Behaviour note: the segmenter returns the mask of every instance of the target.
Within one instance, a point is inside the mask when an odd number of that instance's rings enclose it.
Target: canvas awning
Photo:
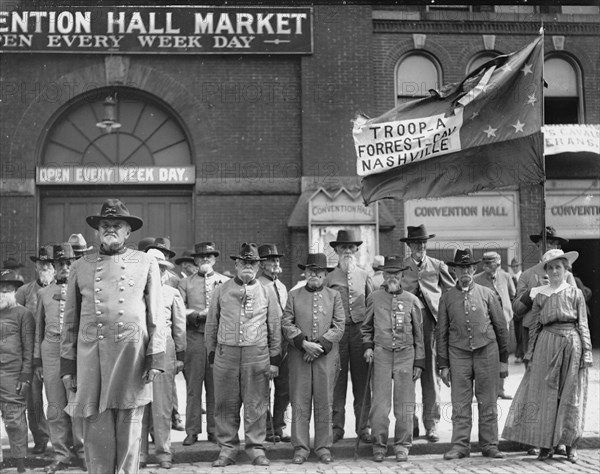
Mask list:
[[[544,149],[546,169],[546,175],[547,179],[586,178],[600,178],[600,124],[561,124],[559,125],[547,125],[543,126],[544,140]]]

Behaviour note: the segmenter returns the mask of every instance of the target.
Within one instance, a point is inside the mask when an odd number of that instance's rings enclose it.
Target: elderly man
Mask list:
[[[171,249],[171,243],[169,237],[157,237],[152,244],[146,247],[145,252],[149,249],[154,249],[158,250],[162,252],[164,256],[166,261],[170,260],[176,256],[176,252]],[[165,283],[173,288],[177,289],[179,284],[180,278],[173,270],[174,266],[172,264],[166,271],[167,278]]]
[[[338,369],[338,344],[342,337],[345,326],[345,315],[340,294],[335,290],[323,286],[328,269],[326,255],[321,253],[308,254],[306,265],[297,264],[307,275],[307,284],[290,292],[282,322],[283,333],[290,344],[289,351],[290,384],[292,407],[292,444],[294,448],[293,464],[301,464],[308,458],[310,451],[309,425],[314,404],[315,433],[314,449],[321,462],[328,464],[332,462],[331,449],[333,438],[331,419],[331,411],[334,385]]]
[[[92,250],[94,246],[88,246],[85,239],[81,233],[76,234],[74,233],[69,237],[68,242],[71,246],[77,259],[82,257]]]
[[[37,257],[34,255],[29,257],[34,263],[37,276],[36,280],[27,283],[19,288],[16,293],[16,299],[17,303],[28,308],[35,316],[38,300],[38,291],[54,282],[55,272],[51,262],[47,247],[43,246],[39,248]],[[43,407],[43,383],[39,378],[34,377],[31,382],[31,388],[27,402],[27,408],[29,427],[34,439],[34,446],[32,450],[32,454],[41,454],[45,452],[49,438],[49,429],[48,424]]]
[[[394,452],[398,462],[407,461],[413,438],[413,418],[415,411],[415,382],[420,376],[425,366],[425,354],[423,338],[422,304],[418,298],[411,293],[403,290],[400,284],[402,273],[406,268],[399,257],[386,257],[382,266],[384,281],[383,287],[374,291],[367,299],[367,316],[361,328],[365,359],[369,364],[374,363],[373,376],[373,394],[370,418],[373,437],[373,461],[382,462],[386,456],[388,445],[389,415],[393,400],[394,415],[396,420],[394,435]]]
[[[285,413],[290,402],[289,389],[289,378],[287,352],[287,341],[282,337],[281,360],[278,377],[274,379],[274,390],[273,419],[271,424],[271,413],[267,412],[267,441],[274,442],[290,442],[291,438],[282,431],[286,428],[285,417]],[[280,260],[284,255],[279,252],[275,244],[269,243],[261,245],[258,249],[260,258],[265,259],[259,263],[260,271],[257,278],[261,284],[275,293],[277,300],[282,312],[285,308],[287,300],[287,290],[285,285],[278,279],[282,271],[280,264]]]
[[[175,264],[180,266],[180,274],[181,278],[189,277],[193,275],[198,272],[198,268],[195,264],[195,259],[191,255],[193,254],[189,251],[185,250],[181,256],[175,260]]]
[[[506,327],[510,335],[510,325],[513,318],[512,301],[515,296],[515,285],[509,273],[504,271],[501,267],[501,256],[496,252],[485,252],[482,261],[483,271],[474,276],[475,283],[490,288],[499,298],[503,311]],[[499,378],[499,386],[498,397],[504,399],[512,399],[512,395],[505,393],[504,382],[505,378]]]
[[[138,472],[144,406],[152,401],[152,382],[164,369],[165,343],[165,322],[160,310],[161,289],[159,268],[155,259],[142,252],[128,248],[125,244],[132,232],[144,225],[141,219],[132,215],[119,199],[108,199],[103,203],[100,214],[86,217],[87,224],[98,231],[100,243],[98,252],[78,260],[72,265],[68,283],[66,307],[61,335],[61,374],[64,386],[76,394],[74,403],[69,405],[72,416],[83,418],[85,460],[91,474],[103,474],[117,472]]]
[[[11,454],[14,459],[18,472],[25,472],[25,460],[27,453],[27,426],[25,414],[27,398],[32,378],[32,365],[35,329],[35,322],[31,311],[16,302],[15,291],[24,284],[13,270],[3,269],[0,272],[0,324],[2,328],[2,340],[0,346],[0,411],[9,439]]]
[[[367,416],[363,416],[361,421],[361,408],[363,399],[365,400],[364,409],[365,413],[369,412],[371,404],[371,398],[370,389],[366,382],[368,371],[368,365],[363,357],[360,327],[365,318],[366,310],[366,298],[373,289],[372,282],[367,271],[358,267],[355,254],[362,243],[352,230],[339,230],[336,240],[330,242],[330,246],[334,249],[339,258],[337,267],[326,276],[325,285],[340,292],[345,312],[345,329],[342,339],[339,344],[340,360],[340,372],[334,390],[333,413],[333,443],[341,440],[344,436],[346,395],[348,380],[348,369],[350,368],[354,401],[355,429],[357,436],[366,442],[371,442]]]
[[[438,304],[443,292],[454,286],[454,281],[445,263],[427,255],[427,240],[434,238],[436,234],[428,234],[424,225],[407,227],[407,237],[399,239],[409,247],[410,253],[403,261],[403,266],[408,268],[403,272],[401,285],[404,290],[412,293],[420,299],[423,305],[423,333],[425,349],[425,367],[420,379],[422,392],[423,422],[426,432],[426,439],[431,442],[438,442],[437,425],[440,419],[440,387],[435,364],[436,349],[435,344],[435,332],[438,319]],[[414,420],[413,437],[419,437],[419,421],[415,414]]]
[[[442,296],[439,303],[437,337],[437,361],[442,381],[451,388],[452,414],[452,448],[444,454],[444,459],[449,460],[462,458],[470,456],[470,438],[472,423],[471,408],[474,388],[478,404],[479,422],[479,443],[483,456],[494,458],[505,457],[498,449],[498,412],[497,408],[498,376],[505,378],[508,374],[508,332],[499,299],[493,291],[475,283],[473,279],[478,261],[474,260],[469,249],[456,251],[454,261],[446,262],[449,266],[455,267],[458,283]]]
[[[51,246],[50,254],[55,271],[56,281],[39,291],[36,315],[36,336],[34,350],[34,369],[36,378],[43,380],[48,403],[47,418],[50,430],[50,437],[54,452],[54,461],[44,469],[49,474],[68,468],[72,458],[71,445],[73,449],[75,458],[85,467],[83,443],[83,424],[81,418],[72,418],[64,411],[70,399],[74,399],[74,393],[65,389],[60,376],[60,340],[64,317],[67,287],[67,283],[72,263],[78,258],[69,242]]]
[[[280,359],[281,337],[281,310],[273,292],[266,289],[256,279],[260,259],[256,243],[243,243],[238,255],[230,256],[235,262],[236,277],[217,287],[210,305],[206,326],[206,346],[214,372],[216,406],[215,411],[216,434],[221,453],[212,467],[224,467],[235,463],[239,448],[240,408],[244,405],[245,448],[254,465],[269,466],[263,445],[266,435],[266,417],[269,380],[277,376]]]
[[[184,375],[186,380],[187,392],[186,423],[185,427],[187,435],[182,445],[193,445],[197,440],[198,434],[202,432],[202,387],[204,383],[206,391],[207,420],[206,421],[207,439],[212,442],[216,442],[214,414],[214,387],[212,370],[208,363],[205,339],[205,327],[210,304],[216,288],[228,280],[225,276],[213,270],[217,258],[220,254],[214,242],[207,241],[195,244],[195,251],[192,256],[199,271],[194,275],[180,280],[179,289],[186,307],[186,313],[187,327],[186,331],[187,345],[184,367]]]
[[[168,469],[172,468],[171,436],[170,436],[174,389],[175,385],[175,375],[183,369],[186,346],[186,328],[185,307],[179,291],[167,284],[170,275],[167,270],[173,269],[174,265],[166,259],[164,253],[155,248],[148,247],[145,252],[156,259],[159,266],[161,278],[161,293],[160,308],[165,320],[167,332],[164,372],[152,383],[153,398],[151,404],[147,405],[144,412],[140,466],[145,468],[148,452],[148,433],[151,428],[154,434],[155,454],[161,468]]]

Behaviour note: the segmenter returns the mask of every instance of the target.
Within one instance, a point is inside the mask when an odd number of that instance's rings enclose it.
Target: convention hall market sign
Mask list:
[[[36,185],[89,185],[122,184],[158,185],[167,184],[194,184],[196,179],[195,166],[174,167],[168,166],[150,166],[146,167],[140,166],[102,167],[96,166],[41,166],[36,168]]]
[[[228,7],[178,6],[126,7],[70,7],[34,8],[27,10],[0,11],[0,52],[111,53],[136,54],[303,54],[312,53],[312,7],[250,7],[246,6]]]

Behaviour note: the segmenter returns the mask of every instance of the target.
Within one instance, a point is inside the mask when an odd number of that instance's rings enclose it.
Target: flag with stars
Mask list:
[[[520,51],[494,58],[471,73],[460,84],[452,84],[431,93],[428,97],[404,103],[376,118],[356,117],[353,133],[357,157],[357,174],[362,177],[362,194],[366,204],[385,198],[416,198],[450,196],[522,183],[539,183],[544,179],[542,132],[542,103],[543,35]]]

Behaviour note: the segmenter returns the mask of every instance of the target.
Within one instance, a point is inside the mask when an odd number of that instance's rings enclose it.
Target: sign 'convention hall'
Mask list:
[[[28,11],[0,11],[0,52],[48,52],[123,53],[208,54],[247,53],[270,54],[312,54],[312,8],[274,7],[167,7],[91,7],[81,8],[73,7],[45,10],[39,9]]]

